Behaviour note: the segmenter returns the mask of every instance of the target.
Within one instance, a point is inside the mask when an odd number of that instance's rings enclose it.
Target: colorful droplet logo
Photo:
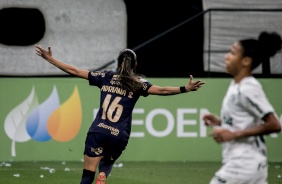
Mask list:
[[[82,121],[82,108],[80,99],[79,92],[76,85],[70,97],[66,101],[61,104],[59,98],[58,91],[55,85],[49,97],[45,101],[40,104],[38,102],[38,98],[36,93],[34,87],[33,87],[31,92],[27,98],[8,113],[4,125],[5,131],[8,136],[12,141],[12,156],[16,156],[15,146],[15,142],[24,142],[32,139],[38,142],[45,142],[51,139],[61,142],[66,142],[72,140],[78,133],[80,129]]]
[[[42,103],[32,111],[28,117],[26,124],[26,129],[31,138],[36,141],[40,142],[44,142],[49,140],[53,138],[49,135],[47,128],[48,119],[55,110],[60,107],[60,104],[58,95],[56,87],[54,86],[53,90],[50,96]]]
[[[57,141],[64,142],[68,141],[74,138],[78,133],[79,132],[82,120],[82,111],[81,104],[78,91],[77,88],[75,88],[70,98],[54,111],[51,115],[48,120],[47,127],[48,132],[53,139]]]

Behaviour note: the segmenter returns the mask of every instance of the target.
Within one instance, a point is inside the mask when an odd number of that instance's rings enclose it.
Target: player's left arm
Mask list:
[[[258,135],[267,134],[278,132],[282,131],[281,130],[281,126],[279,121],[277,117],[274,113],[268,113],[263,117],[264,123],[255,127],[246,129],[241,131],[235,132],[235,138],[238,138],[252,136]]]
[[[167,86],[163,87],[158,86],[154,85],[151,86],[148,90],[148,94],[157,95],[174,95],[182,93],[184,93],[192,91],[197,91],[200,87],[206,83],[200,80],[196,81],[193,81],[193,77],[194,76],[190,75],[190,79],[189,82],[186,86],[180,87]]]

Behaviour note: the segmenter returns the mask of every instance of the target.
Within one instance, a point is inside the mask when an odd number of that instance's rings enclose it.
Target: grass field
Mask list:
[[[125,162],[121,163],[117,163],[113,169],[111,174],[107,180],[107,184],[207,184],[214,174],[215,171],[220,167],[220,163],[216,162]],[[83,162],[2,162],[0,165],[0,184],[28,184],[32,183],[37,184],[37,183],[44,184],[78,184],[80,181]],[[269,184],[282,184],[282,163],[269,163]]]

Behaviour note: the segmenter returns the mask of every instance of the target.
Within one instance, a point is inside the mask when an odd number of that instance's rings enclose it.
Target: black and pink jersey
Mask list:
[[[129,138],[131,130],[132,112],[136,103],[140,96],[148,96],[147,90],[153,85],[144,79],[140,80],[143,82],[143,88],[142,88],[136,92],[134,92],[122,89],[116,73],[112,71],[97,71],[95,72],[89,72],[88,76],[89,84],[99,87],[101,92],[100,95],[100,105],[99,110],[88,132],[97,132],[101,133],[106,134],[114,138],[123,140]]]

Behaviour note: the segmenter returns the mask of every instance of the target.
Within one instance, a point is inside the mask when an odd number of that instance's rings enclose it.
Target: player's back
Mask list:
[[[95,119],[89,130],[91,132],[97,132],[104,133],[119,139],[125,136],[129,137],[131,128],[132,112],[135,105],[140,96],[141,95],[146,96],[146,89],[142,88],[135,92],[128,90],[122,88],[119,80],[119,76],[114,72],[105,71],[103,72],[92,72],[89,76],[89,81],[90,85],[94,85],[100,88],[100,107]],[[143,81],[147,84],[149,82]]]

